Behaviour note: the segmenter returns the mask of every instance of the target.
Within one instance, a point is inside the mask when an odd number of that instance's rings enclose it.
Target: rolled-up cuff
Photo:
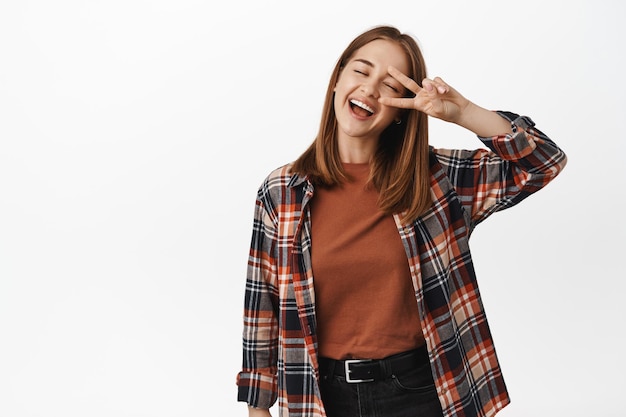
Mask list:
[[[531,154],[536,148],[536,144],[532,134],[528,132],[536,125],[529,116],[521,116],[511,112],[501,111],[497,111],[498,114],[511,122],[512,134],[500,135],[489,137],[478,137],[482,142],[494,152],[503,159],[512,161],[521,159]]]
[[[276,378],[265,375],[244,372],[240,372],[237,378],[238,392],[237,401],[245,402],[250,406],[257,408],[269,409],[273,406],[277,399]]]

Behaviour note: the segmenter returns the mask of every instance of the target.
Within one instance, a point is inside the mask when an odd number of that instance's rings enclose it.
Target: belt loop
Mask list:
[[[329,360],[328,360],[325,368],[326,374],[324,374],[324,378],[327,379],[333,379],[333,378],[335,374],[335,368],[337,361],[332,359],[331,359]]]

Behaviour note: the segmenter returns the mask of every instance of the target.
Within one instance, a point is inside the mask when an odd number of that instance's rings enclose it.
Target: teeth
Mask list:
[[[364,109],[373,114],[374,113],[374,109],[373,109],[364,103],[354,99],[353,99],[349,101],[351,102],[351,103],[359,107]]]

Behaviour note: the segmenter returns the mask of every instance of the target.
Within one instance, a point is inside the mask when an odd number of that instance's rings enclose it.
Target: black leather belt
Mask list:
[[[320,365],[320,371],[322,375],[330,375],[344,377],[347,383],[354,383],[371,382],[390,378],[392,375],[401,373],[406,370],[413,369],[428,362],[428,354],[425,345],[417,349],[393,355],[383,359],[374,360],[368,359],[358,359],[336,360],[328,358],[320,357],[319,361]]]

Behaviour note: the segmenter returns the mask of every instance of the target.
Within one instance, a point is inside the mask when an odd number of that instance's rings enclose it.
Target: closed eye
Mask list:
[[[393,91],[393,92],[398,93],[399,91],[396,87],[390,84],[386,84],[384,85]]]

